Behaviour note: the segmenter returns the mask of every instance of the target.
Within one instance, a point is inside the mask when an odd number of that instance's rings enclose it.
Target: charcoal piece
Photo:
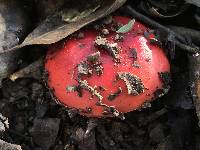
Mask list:
[[[46,119],[35,119],[34,122],[32,129],[30,131],[31,135],[33,138],[34,143],[41,147],[42,147],[43,150],[47,150],[52,146],[53,146],[57,137],[58,131],[59,131],[60,119],[56,118],[48,118]]]

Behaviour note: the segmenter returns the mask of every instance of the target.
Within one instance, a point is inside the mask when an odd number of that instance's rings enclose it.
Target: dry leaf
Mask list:
[[[57,42],[71,34],[88,24],[111,13],[123,5],[126,1],[127,0],[106,0],[108,1],[103,0],[99,0],[99,3],[96,2],[94,7],[93,5],[91,9],[87,8],[86,9],[81,11],[82,12],[75,12],[75,13],[74,17],[72,14],[72,17],[70,21],[66,21],[66,16],[64,17],[65,19],[63,20],[63,16],[61,15],[63,11],[57,13],[50,17],[49,17],[31,33],[27,36],[22,44],[13,48],[8,50],[13,50],[27,45],[42,44],[51,44]],[[88,5],[88,0],[87,3]]]
[[[185,0],[186,2],[197,6],[198,7],[200,7],[200,0]]]
[[[66,11],[66,9],[63,11],[61,13],[62,20],[69,23],[71,22],[75,22],[88,16],[92,13],[96,11],[100,6],[101,5],[98,5],[94,7],[95,8],[85,10],[81,12],[80,12],[75,9],[70,9],[72,10],[67,9]]]

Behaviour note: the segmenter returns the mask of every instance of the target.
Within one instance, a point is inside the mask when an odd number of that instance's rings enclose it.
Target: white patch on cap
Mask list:
[[[152,50],[148,47],[147,42],[147,41],[144,37],[140,37],[139,39],[141,48],[145,51],[143,53],[146,58],[147,61],[151,61],[152,59]]]

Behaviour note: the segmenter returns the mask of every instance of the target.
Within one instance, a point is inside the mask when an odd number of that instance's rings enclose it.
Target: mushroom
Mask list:
[[[64,41],[51,45],[46,57],[45,67],[48,74],[48,85],[59,102],[63,104],[64,106],[75,109],[82,115],[90,117],[110,117],[115,116],[119,117],[123,114],[140,108],[143,104],[163,95],[169,90],[169,80],[170,64],[162,48],[160,48],[158,43],[151,31],[144,25],[136,21],[130,20],[129,18],[120,16],[115,16],[109,24],[104,24],[104,22],[97,28],[91,28],[83,29],[79,32],[85,36],[73,36]],[[109,31],[109,34],[103,34],[101,29]]]

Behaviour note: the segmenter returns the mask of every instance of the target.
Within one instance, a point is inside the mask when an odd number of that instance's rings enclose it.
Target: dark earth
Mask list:
[[[76,109],[68,109],[58,103],[46,85],[46,75],[43,67],[37,68],[35,72],[30,75],[19,78],[13,82],[8,78],[4,79],[0,91],[0,150],[21,150],[17,145],[21,146],[23,150],[102,150],[200,150],[200,130],[190,87],[189,75],[190,71],[188,57],[188,51],[183,51],[181,47],[177,47],[171,52],[167,52],[171,65],[171,80],[168,73],[160,73],[160,78],[168,85],[163,89],[158,89],[157,94],[158,99],[150,103],[144,104],[141,109],[125,114],[125,119],[116,118],[100,119],[84,117],[78,114]],[[166,26],[179,26],[182,24],[199,32],[200,20],[197,24],[194,19],[191,19],[191,16],[198,15],[200,8],[192,4],[187,10],[178,6],[185,5],[179,0],[173,5],[165,10],[162,10],[163,14],[168,15],[174,14],[174,11],[179,9],[184,10],[181,14],[175,17],[165,19],[153,17],[149,13],[146,8],[150,4],[136,0],[135,2],[129,1],[124,5],[130,5],[140,11],[145,15]],[[41,57],[44,58],[47,46],[30,46],[22,49],[23,55],[18,64],[18,70],[32,63]],[[166,49],[173,46],[172,42],[166,37],[166,33],[159,33],[161,43],[167,40]],[[131,16],[123,8],[113,13]],[[114,99],[114,97],[121,93],[120,89],[111,95],[110,100]],[[148,0],[153,4],[161,8],[162,4],[153,0]],[[167,89],[169,93],[162,97],[158,94],[163,94]],[[194,38],[195,44],[200,45],[198,42],[199,39],[195,40],[195,35]],[[137,55],[133,51],[133,57],[137,59]],[[138,91],[134,91],[139,93],[142,87],[139,87]],[[167,2],[164,6],[171,6]],[[186,37],[190,41],[190,37]],[[170,83],[170,91],[168,86]]]

